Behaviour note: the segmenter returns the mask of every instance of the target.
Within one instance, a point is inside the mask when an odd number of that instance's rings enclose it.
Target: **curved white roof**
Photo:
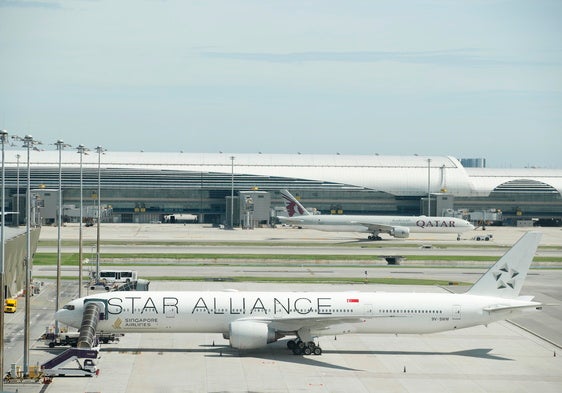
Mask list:
[[[510,169],[464,168],[456,158],[445,156],[402,156],[356,155],[266,154],[145,152],[115,152],[107,151],[101,157],[100,167],[105,168],[147,170],[231,173],[263,176],[282,177],[330,182],[382,191],[399,196],[425,195],[428,190],[428,160],[430,160],[431,192],[438,192],[444,189],[458,196],[486,196],[499,185],[512,180],[523,179],[531,179],[546,183],[562,193],[562,170],[546,169]],[[58,167],[58,150],[31,152],[30,163],[32,167]],[[62,154],[62,167],[79,167],[80,155],[74,150],[64,150]],[[20,155],[20,166],[26,166],[26,151],[17,151],[7,150],[6,155],[6,166],[15,166],[17,162],[16,154]],[[90,151],[88,155],[83,156],[84,168],[98,168],[98,153]]]

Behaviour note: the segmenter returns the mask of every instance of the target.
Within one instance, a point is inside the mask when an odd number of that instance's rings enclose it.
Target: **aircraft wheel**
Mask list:
[[[297,347],[302,350],[303,349],[307,346],[306,345],[303,341],[298,341],[296,344]]]
[[[315,355],[320,355],[322,354],[322,350],[321,348],[317,346],[317,347],[314,348],[313,353]]]
[[[302,355],[302,349],[297,346],[295,346],[292,351],[293,351],[294,356],[295,355]]]
[[[291,350],[296,346],[296,344],[294,340],[289,340],[287,343],[287,348]]]
[[[305,347],[303,351],[303,354],[308,356],[309,355],[313,354],[312,353],[312,351],[310,347]]]

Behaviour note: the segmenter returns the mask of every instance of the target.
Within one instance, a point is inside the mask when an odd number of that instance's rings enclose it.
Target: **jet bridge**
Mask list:
[[[86,305],[84,310],[82,322],[79,331],[79,336],[77,344],[77,348],[92,348],[96,341],[96,332],[97,324],[99,320],[100,316],[100,305],[93,302],[91,302]]]

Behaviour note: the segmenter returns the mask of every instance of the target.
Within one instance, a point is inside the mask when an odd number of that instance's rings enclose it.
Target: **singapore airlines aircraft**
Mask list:
[[[345,215],[318,215],[309,213],[298,200],[286,190],[282,190],[281,193],[284,200],[288,217],[278,216],[279,220],[284,223],[297,226],[325,231],[344,232],[369,232],[368,240],[381,240],[380,233],[386,233],[397,238],[408,238],[410,233],[457,233],[457,240],[460,240],[460,234],[466,231],[474,229],[474,226],[467,221],[462,219],[450,217],[404,216]]]
[[[432,333],[487,324],[514,316],[527,309],[541,309],[541,303],[532,301],[533,296],[518,296],[540,240],[541,233],[529,231],[464,294],[445,293],[323,292],[257,292],[235,291],[173,292],[148,291],[144,292],[108,292],[74,300],[56,312],[56,320],[80,329],[82,322],[91,321],[92,315],[100,316],[96,326],[81,328],[106,333],[177,333],[222,333],[233,348],[244,349],[259,348],[286,336],[297,337],[288,341],[287,346],[296,354],[321,354],[322,350],[316,339],[321,336],[351,333]],[[96,313],[83,316],[85,309],[90,310],[97,307]]]

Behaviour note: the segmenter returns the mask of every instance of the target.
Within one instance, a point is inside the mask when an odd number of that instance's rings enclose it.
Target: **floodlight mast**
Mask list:
[[[82,280],[83,262],[83,252],[82,248],[83,236],[82,229],[83,231],[83,155],[90,151],[83,145],[81,144],[76,147],[77,151],[80,155],[80,203],[79,226],[79,261],[78,284],[79,282],[78,297],[81,298],[82,296],[82,288],[83,284]]]
[[[0,348],[2,349],[0,355],[0,379],[0,391],[4,391],[3,381],[4,359],[4,309],[5,299],[4,289],[5,285],[4,283],[5,261],[5,231],[4,233],[5,225],[5,143],[7,142],[8,134],[7,130],[0,130],[1,154],[1,213],[0,246],[0,302],[2,309],[0,312]]]
[[[24,343],[23,366],[24,377],[29,375],[29,370],[30,316],[30,285],[32,266],[31,243],[30,224],[31,226],[31,182],[30,159],[30,150],[33,149],[38,151],[37,145],[43,144],[41,142],[35,139],[31,135],[27,135],[22,138],[18,136],[13,136],[11,137],[17,140],[23,142],[22,146],[26,148],[27,154],[27,179],[26,202],[26,246],[25,269],[25,304],[24,327]]]
[[[55,313],[60,307],[61,277],[61,238],[62,216],[62,150],[66,147],[70,146],[59,139],[53,144],[57,147],[58,153],[58,203],[57,226],[57,271],[56,290]],[[59,323],[55,319],[55,333],[59,334]]]
[[[230,229],[234,229],[234,164],[235,156],[231,156],[230,158],[231,162],[231,198],[230,211]]]
[[[101,211],[101,156],[106,150],[101,146],[97,146],[95,149],[98,155],[98,187],[97,191],[98,209],[97,225],[96,248],[96,281],[99,280],[100,262],[100,233]]]

